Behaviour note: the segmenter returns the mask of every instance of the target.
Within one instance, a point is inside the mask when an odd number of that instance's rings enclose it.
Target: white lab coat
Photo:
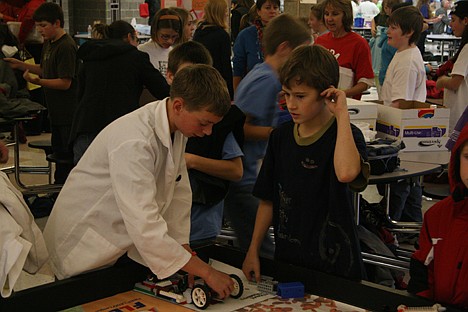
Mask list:
[[[51,258],[51,266],[57,278],[61,279],[114,264],[118,258],[127,253],[130,258],[148,267],[160,278],[166,278],[181,269],[190,259],[191,255],[180,245],[189,243],[191,198],[191,191],[184,156],[186,139],[179,131],[175,132],[171,141],[167,111],[166,100],[150,103],[139,109],[118,119],[105,128],[95,139],[77,165],[72,171],[58,197],[47,223],[44,234]]]
[[[48,258],[48,254],[42,234],[21,194],[11,183],[6,173],[0,172],[0,286],[2,298],[10,296],[14,286],[20,274],[23,269],[29,273],[34,274],[41,268]]]

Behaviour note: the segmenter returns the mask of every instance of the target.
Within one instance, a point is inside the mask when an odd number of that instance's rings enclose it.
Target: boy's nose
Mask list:
[[[203,133],[206,135],[211,135],[212,131],[212,125],[210,125],[203,128]]]

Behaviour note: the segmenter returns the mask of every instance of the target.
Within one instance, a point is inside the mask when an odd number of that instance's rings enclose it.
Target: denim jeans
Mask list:
[[[390,217],[396,221],[405,221],[422,222],[423,218],[422,213],[422,188],[420,183],[419,176],[411,179],[407,179],[396,182],[390,183]],[[379,187],[379,192],[380,194],[383,188]]]
[[[81,158],[83,156],[87,149],[95,138],[97,134],[81,134],[76,138],[74,142],[73,147],[74,164],[76,165]]]

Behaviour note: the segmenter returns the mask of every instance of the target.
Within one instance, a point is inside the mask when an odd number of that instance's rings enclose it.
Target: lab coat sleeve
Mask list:
[[[165,278],[173,274],[183,267],[189,260],[191,256],[169,233],[168,224],[163,217],[163,208],[158,205],[156,198],[170,192],[170,186],[157,184],[158,175],[166,175],[167,162],[166,157],[160,157],[161,153],[168,153],[160,148],[156,148],[144,140],[134,140],[123,143],[110,152],[109,161],[111,181],[117,204],[129,235],[141,256],[150,269],[160,278]],[[166,217],[171,217],[173,213],[169,213]],[[170,205],[169,201],[164,205]]]
[[[176,185],[171,203],[165,214],[169,216],[167,219],[169,219],[168,226],[169,235],[173,238],[180,244],[189,244],[190,230],[190,220],[191,212],[192,194],[184,157],[182,159],[178,176],[181,177]]]

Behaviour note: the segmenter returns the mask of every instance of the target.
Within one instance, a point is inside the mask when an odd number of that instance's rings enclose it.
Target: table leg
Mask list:
[[[16,183],[20,187],[23,194],[28,194],[51,193],[58,193],[61,189],[62,185],[55,184],[33,185],[27,185],[22,182],[20,176],[21,172],[38,173],[46,173],[45,169],[46,170],[50,170],[50,167],[20,167],[20,157],[19,155],[20,151],[19,128],[20,121],[16,121],[14,125],[14,174]]]
[[[441,40],[441,61],[443,64],[444,60],[444,40]]]
[[[396,232],[408,232],[412,233],[416,231],[419,232],[420,227],[421,229],[422,223],[420,222],[407,222],[397,221],[393,220],[390,216],[390,183],[386,183],[385,186],[385,191],[386,217],[392,227],[389,230]]]

